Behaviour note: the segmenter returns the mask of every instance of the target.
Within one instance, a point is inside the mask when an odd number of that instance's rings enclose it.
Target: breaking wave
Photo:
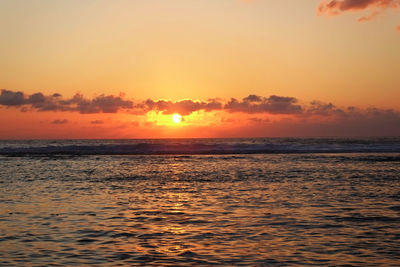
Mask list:
[[[153,140],[57,140],[7,141],[0,141],[0,155],[9,156],[38,155],[154,155],[174,155],[185,154],[189,155],[202,154],[262,154],[285,153],[380,153],[392,152],[400,153],[400,138],[368,138],[360,139],[338,138],[249,138],[245,139],[175,139]]]

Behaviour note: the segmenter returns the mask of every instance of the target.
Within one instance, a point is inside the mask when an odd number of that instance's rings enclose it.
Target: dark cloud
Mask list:
[[[63,105],[59,103],[58,98],[58,94],[54,94],[50,96],[45,96],[44,94],[40,93],[35,93],[28,97],[26,101],[26,104],[30,104],[33,108],[39,111],[64,111],[68,110],[68,107],[64,107]]]
[[[243,99],[243,101],[248,102],[262,102],[262,98],[259,96],[251,94],[251,95],[248,96]]]
[[[104,124],[104,121],[100,120],[95,120],[90,122],[92,124]]]
[[[152,110],[161,112],[164,114],[169,114],[178,113],[182,115],[188,115],[196,111],[204,110],[207,111],[219,110],[222,109],[222,104],[216,100],[211,100],[207,102],[188,100],[183,100],[175,102],[162,100],[156,101],[149,99],[144,102],[138,105],[137,108],[143,108],[148,111]]]
[[[268,123],[270,122],[270,119],[266,118],[259,118],[255,117],[253,118],[252,118],[247,119],[251,122],[258,123],[263,123],[261,124]]]
[[[58,119],[53,121],[52,120],[51,124],[55,124],[59,125],[60,124],[64,124],[68,123],[68,120],[66,119],[61,119],[63,120]]]
[[[115,113],[122,109],[129,109],[133,108],[133,102],[129,100],[124,100],[121,96],[105,95],[104,94],[96,97],[93,99],[86,99],[83,95],[78,93],[74,95],[70,100],[60,101],[61,107],[58,108],[64,111],[78,111],[82,114],[99,113]]]
[[[312,101],[308,107],[307,106],[305,114],[308,115],[328,116],[334,115],[338,115],[345,114],[343,110],[338,108],[334,105],[331,103],[324,103],[320,101]]]
[[[129,100],[125,100],[122,96],[106,95],[101,95],[91,99],[87,99],[81,94],[76,94],[70,99],[63,100],[60,94],[57,93],[47,96],[40,92],[27,96],[22,92],[15,92],[3,89],[0,95],[0,105],[22,107],[21,109],[27,111],[27,105],[30,105],[34,109],[38,111],[77,111],[83,114],[94,113],[115,113],[122,109],[133,109],[133,102]]]
[[[268,122],[263,121],[262,118],[253,118],[249,119],[252,123],[248,124],[236,123],[237,127],[233,132],[237,136],[257,136],[261,137],[274,136],[305,136],[309,137],[313,136],[317,137],[326,136],[343,136],[347,137],[352,136],[400,136],[400,112],[389,109],[381,109],[373,108],[365,110],[351,107],[344,110],[342,114],[326,116],[303,116],[298,119],[281,119],[277,120],[273,118]],[[336,108],[332,108],[328,110],[333,110]]]
[[[391,121],[397,125],[400,126],[400,114],[399,112],[392,109],[384,109],[372,108],[368,108],[365,114],[361,112],[361,114],[359,111],[359,115],[363,116],[361,117],[372,118],[379,118],[379,119]],[[366,113],[366,117],[365,115]]]
[[[175,102],[162,100],[156,101],[149,99],[135,106],[139,109],[143,109],[147,111],[154,111],[161,112],[164,114],[169,114],[178,113],[182,115],[188,115],[196,111],[203,110],[209,112],[209,111],[226,110],[230,112],[257,113],[286,114],[298,114],[302,112],[302,107],[296,104],[298,99],[291,97],[285,97],[273,95],[267,98],[255,95],[250,95],[239,101],[234,98],[224,105],[219,99],[210,99],[204,102],[203,101],[183,100]]]
[[[42,103],[46,101],[46,97],[41,93],[34,93],[36,94],[32,94],[27,100],[27,103],[32,104]]]
[[[131,109],[133,106],[133,102],[129,100],[125,100],[123,99],[119,96],[114,96],[110,95],[106,96],[107,95],[101,95],[92,100],[89,104],[85,104],[89,109],[95,111],[89,113],[96,113],[100,112],[107,113],[114,113],[118,112],[119,109]],[[85,113],[81,110],[80,111],[81,113]]]
[[[19,91],[17,92],[10,91],[8,90],[3,89],[1,90],[0,99],[0,105],[9,106],[18,106],[26,104],[26,101],[24,93]]]
[[[301,106],[297,104],[297,99],[292,97],[285,97],[273,95],[267,98],[254,95],[250,95],[247,97],[242,99],[242,101],[239,101],[233,97],[223,108],[230,112],[258,113],[283,114],[300,114],[303,110]]]
[[[344,12],[353,11],[362,11],[367,10],[371,12],[367,15],[361,17],[357,20],[361,22],[371,20],[387,9],[397,9],[400,5],[400,0],[325,0],[319,3],[318,10],[318,15],[329,15],[333,16],[342,14]]]

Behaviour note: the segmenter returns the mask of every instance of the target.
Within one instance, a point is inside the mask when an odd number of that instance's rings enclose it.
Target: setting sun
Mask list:
[[[172,117],[173,122],[176,123],[180,123],[182,120],[182,116],[179,114],[174,114]]]

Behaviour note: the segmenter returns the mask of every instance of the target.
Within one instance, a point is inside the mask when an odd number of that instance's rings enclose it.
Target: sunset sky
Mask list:
[[[192,137],[238,137],[400,135],[400,0],[157,0],[78,0],[59,1],[49,0],[0,0],[0,139],[73,138],[155,138]],[[173,114],[181,115],[181,122],[173,121]]]

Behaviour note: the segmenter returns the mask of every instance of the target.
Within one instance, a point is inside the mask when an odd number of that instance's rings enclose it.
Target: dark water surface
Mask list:
[[[322,153],[195,155],[86,155],[0,155],[0,266],[98,265],[107,266],[206,266],[215,265],[238,266],[341,265],[368,266],[400,266],[400,153]]]

